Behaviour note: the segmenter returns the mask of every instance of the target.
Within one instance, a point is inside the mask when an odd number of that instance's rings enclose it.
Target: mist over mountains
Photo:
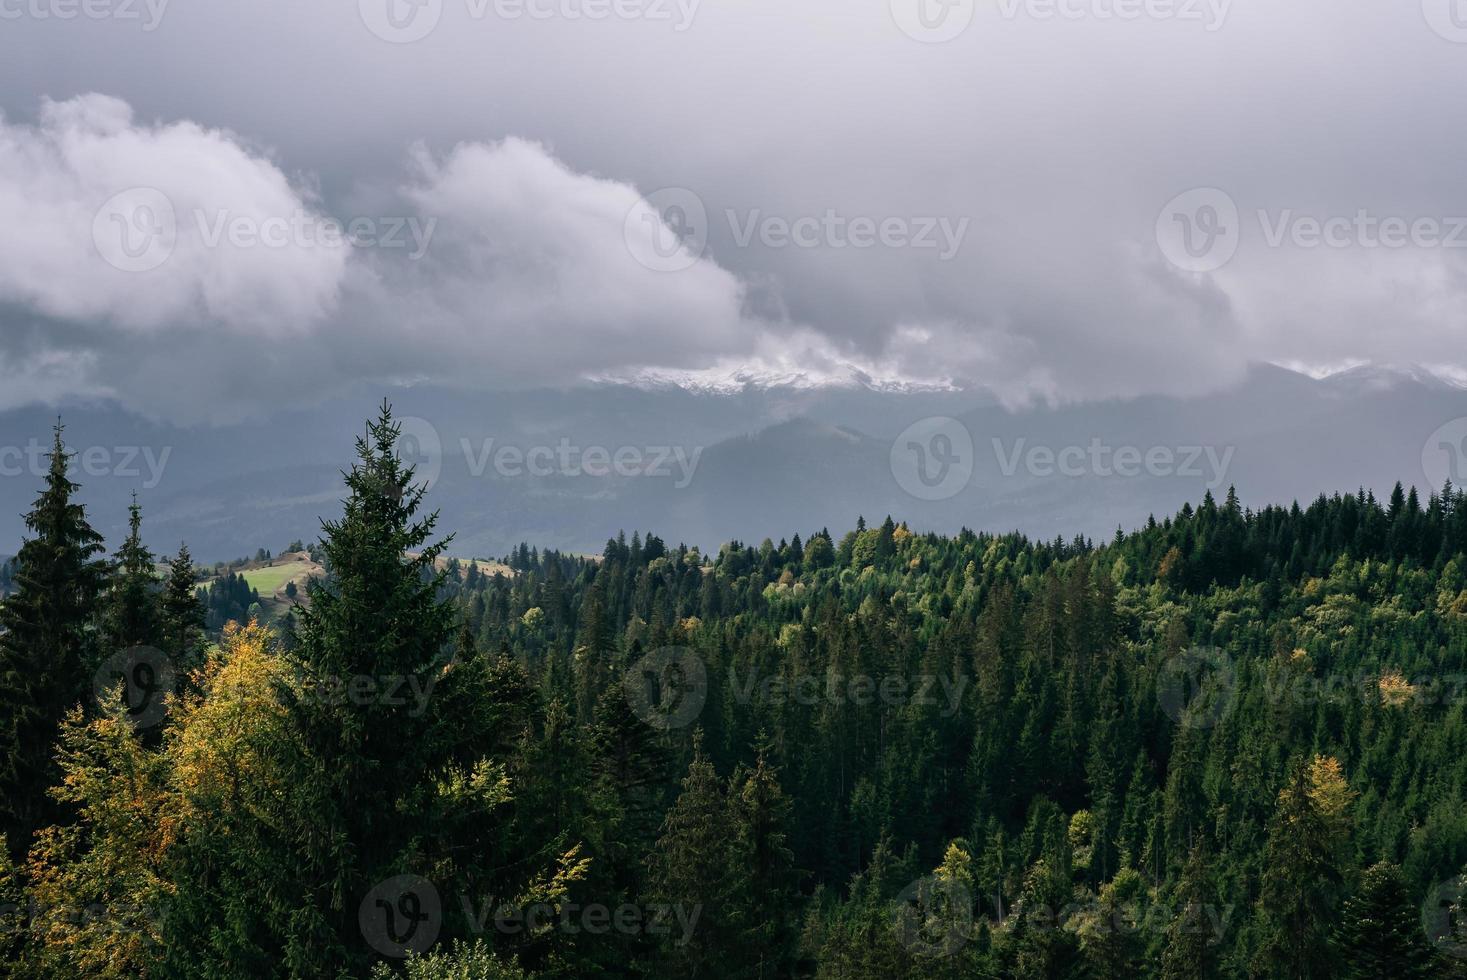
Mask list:
[[[1019,530],[1035,537],[1108,536],[1232,486],[1253,507],[1364,487],[1385,495],[1397,480],[1425,491],[1456,475],[1467,424],[1467,390],[1420,368],[1361,367],[1321,378],[1260,364],[1234,389],[1190,399],[1156,397],[1010,412],[985,393],[745,378],[732,385],[683,384],[667,379],[521,392],[470,392],[438,387],[405,387],[385,392],[404,422],[403,454],[417,461],[458,556],[496,557],[521,541],[569,551],[599,552],[609,537],[636,529],[710,550],[729,540],[775,539],[892,516],[918,530]],[[265,421],[214,428],[180,428],[132,416],[107,403],[62,405],[67,443],[78,455],[75,477],[98,528],[113,542],[124,532],[128,491],[136,490],[144,508],[146,540],[158,551],[171,551],[185,539],[201,561],[222,560],[316,536],[321,517],[335,515],[352,441],[385,393],[368,389],[308,411],[287,411]],[[33,501],[57,409],[29,408],[0,415],[8,441],[0,450],[0,553],[15,552],[24,530],[19,516]]]

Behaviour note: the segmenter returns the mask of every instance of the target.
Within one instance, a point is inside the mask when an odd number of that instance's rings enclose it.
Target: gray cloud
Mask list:
[[[1280,216],[1446,218],[1467,214],[1460,182],[1467,45],[1446,39],[1417,2],[1346,9],[1323,0],[1270,4],[1235,0],[1222,20],[1105,18],[1114,3],[1066,2],[1047,20],[1041,4],[977,4],[969,27],[945,44],[921,44],[900,31],[887,3],[700,3],[685,31],[677,18],[571,19],[571,0],[538,7],[551,17],[480,15],[468,0],[444,0],[437,28],[415,44],[391,44],[371,34],[354,4],[303,5],[264,0],[243,7],[221,1],[168,5],[154,31],[129,20],[9,20],[0,39],[7,141],[35,144],[7,159],[2,186],[23,186],[26,223],[0,231],[6,322],[4,371],[43,357],[58,367],[38,390],[110,389],[158,414],[241,412],[360,377],[431,377],[496,385],[553,382],[647,366],[694,368],[741,363],[838,365],[992,385],[1009,402],[1209,391],[1232,382],[1247,362],[1459,361],[1467,271],[1463,248],[1270,245],[1266,228]],[[235,207],[440,219],[429,249],[418,262],[383,248],[171,261],[141,303],[105,269],[77,280],[71,259],[91,238],[91,196],[139,171],[236,202]],[[792,221],[833,212],[846,221],[944,217],[969,224],[956,256],[919,248],[741,245],[734,230],[753,213]],[[693,190],[709,214],[703,258],[680,272],[654,272],[629,259],[621,224],[640,196],[667,186]],[[1166,202],[1196,187],[1219,187],[1237,204],[1241,233],[1235,257],[1201,275],[1169,264],[1153,231]],[[112,126],[140,156],[88,161],[66,157],[66,130]],[[95,90],[126,101],[136,118],[121,123],[119,103],[76,99]]]

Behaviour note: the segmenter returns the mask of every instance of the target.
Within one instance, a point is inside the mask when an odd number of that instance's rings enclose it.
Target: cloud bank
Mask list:
[[[360,382],[427,380],[478,386],[556,385],[653,371],[842,374],[987,386],[1010,404],[1209,392],[1236,382],[1250,363],[1418,362],[1467,373],[1467,245],[1461,238],[1383,247],[1354,234],[1321,245],[1310,232],[1354,220],[1448,223],[1467,212],[1461,181],[1467,102],[1443,96],[1461,87],[1467,39],[1443,28],[1448,1],[1345,7],[1327,0],[1195,6],[1219,17],[1111,17],[1115,5],[964,4],[947,40],[911,37],[910,0],[853,5],[846,0],[699,5],[689,23],[633,18],[502,17],[494,5],[443,2],[419,39],[382,39],[359,4],[203,1],[170,6],[153,28],[120,20],[8,21],[0,45],[8,83],[0,103],[0,402],[109,394],[146,413],[190,420],[261,414]],[[1169,203],[1197,190],[1207,205],[1169,214]],[[923,247],[929,226],[962,233]]]
[[[0,337],[0,367],[12,380],[8,401],[108,393],[149,414],[225,418],[277,400],[281,390],[320,396],[350,381],[431,379],[465,384],[514,385],[567,383],[597,371],[642,365],[690,366],[751,349],[770,325],[743,314],[743,284],[711,260],[691,255],[675,274],[647,267],[626,234],[628,220],[662,220],[630,184],[573,172],[538,143],[516,138],[461,144],[437,158],[421,146],[404,150],[404,179],[388,191],[362,197],[363,213],[333,216],[307,182],[231,133],[186,122],[140,123],[122,100],[92,94],[42,105],[35,126],[0,121],[0,296],[10,325]]]

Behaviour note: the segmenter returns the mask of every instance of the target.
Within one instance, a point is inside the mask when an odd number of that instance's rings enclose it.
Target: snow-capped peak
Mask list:
[[[629,372],[591,377],[593,382],[628,385],[649,390],[676,388],[703,394],[727,394],[766,389],[811,390],[830,388],[858,388],[886,392],[958,391],[958,387],[948,380],[925,380],[877,377],[855,366],[846,364],[829,371],[760,366],[718,367],[690,370],[647,368]]]
[[[1364,363],[1327,374],[1321,379],[1332,385],[1350,388],[1356,390],[1377,392],[1393,390],[1404,385],[1412,384],[1430,388],[1464,388],[1466,379],[1459,374],[1455,376],[1447,371],[1416,364],[1378,364]]]

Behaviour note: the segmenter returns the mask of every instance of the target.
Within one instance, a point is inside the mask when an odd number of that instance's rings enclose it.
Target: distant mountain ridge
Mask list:
[[[1447,468],[1423,465],[1439,444],[1467,445],[1467,433],[1441,427],[1467,417],[1467,390],[1427,369],[1353,368],[1319,378],[1260,363],[1233,389],[1186,400],[1157,396],[1009,412],[986,392],[938,388],[893,389],[859,383],[806,383],[764,375],[744,377],[738,390],[601,382],[558,391],[470,392],[436,387],[366,388],[308,411],[282,411],[264,423],[190,429],[149,422],[106,403],[62,406],[69,446],[83,453],[77,478],[96,525],[114,544],[124,533],[128,493],[139,490],[146,540],[161,553],[186,540],[201,561],[225,560],[317,535],[320,517],[335,514],[354,436],[385,393],[405,422],[406,450],[434,481],[430,502],[456,532],[455,554],[502,555],[519,542],[594,554],[620,530],[652,530],[667,540],[713,548],[730,539],[778,538],[893,516],[920,530],[1020,530],[1035,537],[1108,536],[1235,484],[1246,505],[1280,503],[1364,487],[1385,494],[1396,481],[1435,489]],[[0,413],[0,486],[0,553],[16,549],[41,476],[12,450],[48,444],[57,409],[35,408]],[[932,468],[970,452],[955,483],[934,488],[913,482],[918,450]],[[895,445],[898,436],[923,419],[953,419],[919,439]]]

